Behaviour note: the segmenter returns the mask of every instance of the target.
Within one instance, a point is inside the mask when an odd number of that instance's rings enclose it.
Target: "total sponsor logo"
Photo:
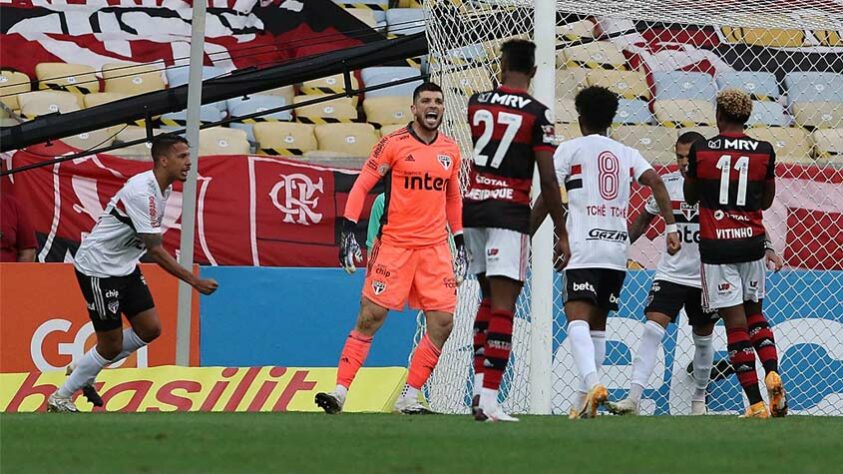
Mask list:
[[[587,240],[599,240],[613,242],[626,242],[628,239],[628,233],[625,231],[595,228],[589,230]]]
[[[732,220],[746,222],[751,222],[750,217],[743,215],[731,213],[727,213],[722,210],[716,210],[714,213],[715,220],[721,220],[727,217]]]

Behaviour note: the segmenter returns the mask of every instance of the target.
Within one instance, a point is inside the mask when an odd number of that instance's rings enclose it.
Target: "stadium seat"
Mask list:
[[[173,67],[170,67],[165,70],[168,86],[171,88],[188,84],[189,70],[186,64]],[[203,66],[202,79],[207,80],[215,78],[223,75],[227,72],[224,68],[208,66]]]
[[[363,103],[363,109],[368,122],[379,126],[396,124],[401,125],[405,125],[413,119],[410,109],[413,99],[409,96],[387,97],[376,97],[366,99]]]
[[[690,132],[695,132],[700,134],[706,138],[716,137],[719,133],[718,127],[714,126],[692,126],[694,127],[682,128],[677,130],[677,137],[685,133]]]
[[[62,113],[67,113],[80,110],[80,106],[76,95],[70,92],[60,91],[34,91],[18,95],[18,99],[22,116],[28,119],[32,119],[38,116],[59,112]]]
[[[316,150],[318,146],[313,130],[315,126],[306,124],[281,122],[265,122],[254,124],[253,129],[258,145],[257,152],[270,155],[285,156],[302,155],[309,151]]]
[[[100,91],[100,86],[93,67],[85,65],[62,63],[40,63],[36,65],[36,74],[38,81],[39,89],[46,90],[66,91],[70,92],[77,96],[77,100],[80,107],[83,105],[82,96],[89,93]]]
[[[380,136],[383,137],[388,135],[398,130],[403,129],[407,127],[407,123],[403,124],[398,124],[386,125],[382,127],[379,131]],[[409,124],[409,119],[408,122]]]
[[[649,100],[651,96],[649,87],[647,83],[645,74],[637,71],[624,71],[596,69],[588,72],[587,81],[589,86],[601,86],[609,89],[618,94],[619,98],[634,100]]]
[[[123,126],[116,126],[93,131],[86,132],[76,135],[70,137],[62,138],[61,141],[70,146],[80,150],[90,150],[111,145],[115,140],[117,133]]]
[[[134,65],[129,63],[109,63],[102,66],[102,73],[104,80],[104,92],[121,93],[131,95],[136,95],[159,90],[162,90],[166,88],[162,75],[162,70],[165,67],[163,63],[155,63]]]
[[[355,123],[353,124],[328,124],[315,126],[314,131],[318,145],[318,150],[323,151],[330,151],[342,153],[356,157],[369,157],[373,147],[377,144],[379,137],[372,125],[363,123]]]
[[[104,92],[102,93],[93,93],[85,95],[83,100],[85,108],[89,108],[94,107],[126,98],[131,96],[129,94],[113,92]]]
[[[626,59],[620,49],[613,43],[606,41],[595,41],[585,44],[562,49],[557,55],[557,67],[565,66],[569,68],[610,69],[623,70],[627,69],[627,64]]]
[[[477,65],[488,64],[486,50],[482,44],[472,44],[466,46],[449,50],[440,60],[446,64],[457,66]]]
[[[383,28],[386,25],[379,24],[375,16],[374,11],[369,9],[361,8],[346,8],[345,11],[350,14],[370,28],[375,29]]]
[[[346,9],[359,8],[367,9],[372,11],[377,23],[384,24],[386,20],[386,13],[389,8],[389,0],[332,0],[337,4]]]
[[[564,42],[578,41],[584,38],[590,38],[594,37],[594,31],[595,23],[589,20],[581,20],[556,26],[556,31],[557,43]]]
[[[717,86],[714,80],[709,74],[700,72],[672,71],[659,71],[652,73],[652,78],[655,85],[655,98],[658,100],[695,100],[712,101],[716,98]]]
[[[811,128],[836,128],[843,127],[843,103],[829,102],[797,102],[792,105],[796,123],[801,126]]]
[[[648,102],[641,100],[635,100],[619,99],[618,109],[613,121],[614,124],[626,124],[630,125],[643,124],[654,124],[655,120],[649,109]]]
[[[581,68],[573,68],[571,69],[565,69],[557,70],[556,77],[556,99],[574,99],[579,91],[586,87],[588,70]]]
[[[340,158],[359,158],[346,153],[336,151],[324,150],[314,150],[304,153],[302,157],[309,160],[332,160]]]
[[[777,102],[763,101],[753,101],[753,110],[747,125],[751,127],[758,126],[789,126],[791,122],[791,118],[786,112],[783,106]]]
[[[843,159],[843,128],[836,128],[832,129],[816,130],[812,133],[815,144],[815,151],[816,159],[821,162],[834,162],[840,164]]]
[[[294,86],[290,85],[289,86],[285,86],[257,93],[254,95],[261,95],[280,96],[284,98],[287,104],[292,104],[295,96],[296,95]]]
[[[304,105],[295,109],[295,116],[297,121],[302,123],[311,124],[350,122],[357,120],[357,111],[353,104],[352,98],[342,97],[328,101],[309,105]],[[323,95],[306,95],[294,97],[293,104],[299,104],[314,100],[325,96]]]
[[[130,159],[142,161],[151,161],[151,142],[139,143],[141,144],[132,145],[112,151],[115,155]],[[118,133],[114,143],[126,143],[146,138],[146,131],[144,127],[134,126],[129,126]],[[163,132],[158,129],[153,129],[153,136],[157,136]]]
[[[554,110],[555,122],[558,123],[578,123],[578,115],[575,107],[575,103],[574,99],[557,99]]]
[[[787,47],[800,47],[804,45],[805,39],[805,35],[802,30],[792,29],[777,29],[730,27],[723,27],[722,31],[727,41],[733,43],[742,43],[755,46],[772,47],[782,48]],[[754,21],[763,21],[767,19],[758,19]]]
[[[725,72],[721,73],[716,76],[716,82],[719,89],[734,88],[740,89],[749,93],[754,100],[763,101],[776,101],[781,95],[776,77],[773,73],[766,72],[746,71],[736,71],[734,72]]]
[[[202,105],[200,109],[200,123],[213,123],[221,120],[226,117],[225,106],[225,101],[212,104]],[[177,112],[164,114],[160,116],[161,128],[164,130],[171,130],[185,127],[187,122],[187,110]]]
[[[255,113],[278,108],[283,107],[287,105],[285,98],[280,96],[260,95],[256,95],[227,99],[226,104],[230,118],[238,118]],[[252,124],[260,122],[275,121],[292,121],[293,115],[291,110],[276,112],[254,118],[242,119],[238,122],[229,123],[229,127],[241,130],[247,133],[247,139],[252,143],[256,142],[252,129]]]
[[[662,162],[666,159],[664,154],[672,154],[674,149],[675,142],[677,135],[677,131],[671,128],[658,126],[640,125],[623,125],[610,129],[610,137],[638,150],[649,162]]]
[[[833,102],[843,102],[843,74],[827,72],[792,72],[785,75],[784,83],[786,87],[789,106],[795,102],[820,102],[824,101]]]
[[[0,128],[5,127],[9,127],[19,125],[23,120],[19,120],[10,115],[15,112],[6,107],[0,107]]]
[[[424,10],[412,8],[390,8],[386,13],[387,33],[391,36],[405,36],[425,31],[425,25]]]
[[[581,137],[582,135],[581,131],[577,123],[567,123],[569,124],[555,123],[555,129],[556,137],[560,143],[574,138]]]
[[[655,100],[654,105],[655,115],[658,122],[669,127],[690,127],[700,125],[716,125],[715,110],[714,106],[711,102],[703,100]]]
[[[242,130],[220,127],[213,127],[206,129],[200,130],[199,137],[199,152],[200,156],[216,155],[241,155],[250,153],[250,146],[248,141],[246,132]]]
[[[400,8],[422,8],[422,4],[423,0],[398,0],[397,5]]]
[[[444,90],[456,94],[461,95],[467,98],[475,93],[487,91],[493,89],[493,85],[490,71],[484,66],[460,70],[458,74],[447,74],[443,76],[441,85]]]
[[[747,134],[755,139],[770,142],[773,146],[776,153],[777,162],[806,163],[811,163],[812,139],[809,133],[804,129],[795,127],[791,128],[779,127],[766,128],[756,127],[747,130]]]
[[[409,67],[392,66],[390,67],[377,67],[365,68],[361,70],[361,75],[362,81],[365,87],[370,87],[391,82],[397,80],[411,78],[419,76],[419,70]],[[416,87],[422,83],[422,79],[418,79],[420,80],[366,92],[364,97],[392,96],[411,95]]]
[[[300,90],[302,94],[311,95],[334,94],[344,94],[346,91],[343,73],[330,76],[302,83]],[[354,74],[351,74],[351,89],[359,89],[359,83]],[[356,107],[356,96],[353,98]]]
[[[31,89],[30,79],[27,75],[20,72],[5,69],[0,71],[0,95],[4,96],[0,100],[0,101],[12,110],[19,110],[20,106],[18,100],[18,94],[29,92]]]
[[[834,47],[839,47],[843,46],[843,37],[840,32],[832,30],[814,30],[813,33],[816,38],[817,38],[821,45],[825,46]]]

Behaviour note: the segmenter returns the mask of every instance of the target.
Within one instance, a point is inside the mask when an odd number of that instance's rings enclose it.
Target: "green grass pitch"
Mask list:
[[[570,421],[563,417],[525,417],[517,424],[479,424],[467,416],[408,416],[373,414],[236,413],[50,414],[0,414],[0,470],[4,473],[210,473],[214,472],[333,473],[504,473],[585,472],[756,473],[837,473],[843,463],[843,418],[809,417],[763,420],[740,420],[732,416],[623,418],[606,416],[593,420]]]

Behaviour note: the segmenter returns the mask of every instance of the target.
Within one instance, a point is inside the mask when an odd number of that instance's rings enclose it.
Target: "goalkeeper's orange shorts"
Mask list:
[[[377,241],[373,246],[368,266],[362,295],[382,307],[393,310],[402,310],[408,301],[411,308],[427,311],[440,311],[453,313],[456,306],[457,287],[453,270],[452,256],[447,242],[428,247],[418,248],[406,248],[394,246]]]

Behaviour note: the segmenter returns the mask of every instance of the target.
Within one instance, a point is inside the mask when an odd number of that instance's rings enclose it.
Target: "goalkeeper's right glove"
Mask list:
[[[342,224],[339,251],[339,258],[341,267],[349,274],[355,273],[356,269],[355,263],[362,263],[362,253],[354,232],[356,225],[357,224],[345,218],[341,218]]]

